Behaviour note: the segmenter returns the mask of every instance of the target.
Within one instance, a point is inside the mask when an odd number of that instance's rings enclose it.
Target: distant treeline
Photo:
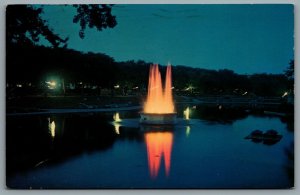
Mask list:
[[[121,88],[125,87],[129,89],[138,86],[141,91],[147,89],[149,66],[151,64],[142,60],[136,61],[116,62],[113,58],[105,54],[88,52],[90,53],[86,53],[64,48],[53,48],[41,46],[22,46],[10,43],[7,47],[6,63],[7,83],[14,85],[18,83],[32,83],[36,86],[52,76],[63,79],[65,83],[76,83],[81,82],[96,86],[103,88],[111,88],[118,84]],[[211,70],[199,68],[193,68],[181,65],[172,66],[173,85],[178,93],[183,92],[202,95],[219,94],[253,94],[261,96],[280,96],[287,90],[292,88],[288,78],[284,73],[280,74],[262,74],[242,75],[226,69],[220,70]],[[165,66],[161,66],[161,71],[164,78]]]

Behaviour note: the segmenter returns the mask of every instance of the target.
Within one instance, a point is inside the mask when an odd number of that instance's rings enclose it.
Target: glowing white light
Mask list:
[[[115,85],[114,88],[117,89],[121,87],[119,85]]]
[[[48,128],[52,138],[56,137],[55,136],[55,122],[54,121],[50,122],[50,118],[48,118]]]
[[[113,117],[114,121],[116,122],[120,122],[123,120],[121,120],[118,112],[114,114]]]
[[[48,88],[51,89],[55,89],[56,87],[56,82],[54,81],[46,81],[47,85],[48,83]]]
[[[245,95],[249,92],[245,92],[241,95]]]
[[[288,95],[288,92],[286,92],[281,96],[284,97]]]
[[[190,110],[188,106],[184,111],[183,114],[184,114],[184,118],[187,120],[191,119],[190,118]]]
[[[46,83],[52,86],[56,86],[56,82],[54,81],[47,81]]]
[[[185,91],[193,91],[191,90],[195,89],[195,87],[191,85],[190,85],[183,90]]]
[[[20,88],[23,86],[20,84],[15,85]]]

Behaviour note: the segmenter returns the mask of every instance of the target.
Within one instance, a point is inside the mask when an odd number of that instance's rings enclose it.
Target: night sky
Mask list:
[[[292,5],[115,5],[112,9],[118,23],[115,28],[98,31],[94,29],[86,29],[84,39],[80,39],[78,33],[80,29],[79,24],[73,24],[72,20],[76,10],[71,6],[44,6],[43,18],[48,20],[49,26],[57,33],[63,37],[69,37],[68,48],[86,52],[90,51],[104,53],[112,57],[117,61],[137,60],[141,59],[150,62],[164,64],[170,62],[174,65],[183,65],[208,69],[230,69],[242,74],[263,73],[282,73],[288,66],[289,61],[294,58],[294,17]]]

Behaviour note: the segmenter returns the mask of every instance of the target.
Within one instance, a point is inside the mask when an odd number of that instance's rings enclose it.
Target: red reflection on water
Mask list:
[[[160,163],[163,156],[164,157],[165,167],[165,173],[167,177],[169,175],[171,160],[171,155],[173,139],[173,134],[170,132],[147,132],[149,133],[145,133],[146,146],[147,146],[148,161],[149,169],[151,178],[156,178],[160,167]]]

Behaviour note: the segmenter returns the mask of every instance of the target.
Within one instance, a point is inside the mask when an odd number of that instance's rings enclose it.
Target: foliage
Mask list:
[[[54,47],[66,47],[67,45],[68,38],[61,38],[61,36],[55,33],[54,30],[50,29],[46,20],[42,19],[41,15],[43,11],[42,7],[37,8],[30,5],[8,5],[6,11],[6,22],[7,26],[6,31],[6,40],[7,44],[15,43],[24,44],[36,44],[43,36]],[[73,19],[73,23],[79,23],[81,27],[79,34],[80,38],[84,38],[84,32],[87,26],[90,28],[95,28],[100,31],[106,28],[113,28],[117,23],[115,17],[111,13],[112,5],[73,5],[74,8],[76,8],[77,12]]]
[[[294,93],[294,60],[290,60],[289,65],[289,66],[285,72],[285,76],[287,77],[289,84],[289,88],[290,92]]]
[[[75,8],[76,6],[77,11],[77,15],[74,16],[73,21],[75,23],[80,23],[81,29],[79,33],[80,38],[84,38],[84,29],[85,31],[87,24],[89,28],[95,28],[100,31],[103,29],[107,28],[111,28],[115,27],[117,23],[115,18],[116,17],[111,14],[112,5],[105,5],[107,4],[101,5],[96,5],[94,4],[90,5],[74,5]]]
[[[127,87],[129,89],[138,86],[139,90],[146,90],[148,82],[148,75],[150,63],[140,60],[137,61],[115,62],[113,58],[104,54],[91,52],[86,53],[64,48],[49,48],[42,46],[22,45],[14,44],[7,48],[7,83],[22,83],[31,82],[37,84],[45,80],[48,75],[56,75],[64,79],[67,84],[69,82],[74,83],[83,82],[92,85],[96,85],[102,88],[111,88],[118,83],[122,87]],[[280,96],[289,88],[289,79],[283,74],[265,74],[241,75],[236,73],[231,70],[211,70],[181,66],[172,66],[173,83],[176,93],[180,93],[194,95],[237,95],[250,94],[262,96]],[[165,70],[165,66],[160,66],[161,74],[164,81]],[[186,91],[187,88],[192,86],[192,90]]]
[[[47,24],[47,22],[41,18],[42,8],[34,8],[30,5],[8,5],[6,11],[6,43],[9,44],[13,43],[32,44],[39,41],[41,36],[42,36],[51,43],[54,47],[58,47],[62,44],[66,44],[68,39],[63,39],[52,31]]]
[[[285,72],[285,74],[289,80],[294,80],[294,60],[290,60],[289,65],[289,66]]]
[[[97,53],[86,53],[64,48],[58,48],[54,49],[41,46],[27,46],[14,44],[7,48],[7,80],[9,83],[24,82],[30,82],[38,84],[45,81],[46,78],[53,75],[64,79],[66,83],[69,82],[83,82],[97,85],[107,87],[111,86],[114,79],[116,67],[115,66],[114,59],[104,54]]]

